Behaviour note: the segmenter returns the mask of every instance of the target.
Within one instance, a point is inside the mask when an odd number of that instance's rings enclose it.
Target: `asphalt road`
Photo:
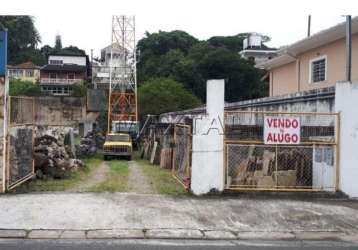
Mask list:
[[[358,250],[358,244],[354,245],[345,243],[331,242],[264,242],[247,242],[243,241],[237,242],[194,241],[189,241],[185,242],[181,241],[149,241],[139,240],[135,241],[97,240],[0,240],[0,250],[67,250],[71,249],[76,250],[235,250],[259,250],[263,249],[268,250],[346,250]]]

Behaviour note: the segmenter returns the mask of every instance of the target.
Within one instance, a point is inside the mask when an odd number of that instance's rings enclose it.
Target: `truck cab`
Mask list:
[[[125,157],[129,160],[131,160],[132,156],[133,148],[132,140],[131,136],[127,133],[123,133],[113,132],[107,134],[103,149],[104,160],[108,160],[115,157]]]

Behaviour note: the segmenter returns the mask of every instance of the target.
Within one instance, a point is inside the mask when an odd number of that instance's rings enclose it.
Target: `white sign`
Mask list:
[[[264,116],[264,144],[300,144],[300,119],[296,117],[272,116]]]

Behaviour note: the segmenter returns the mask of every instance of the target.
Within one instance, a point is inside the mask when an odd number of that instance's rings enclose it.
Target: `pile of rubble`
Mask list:
[[[76,145],[76,155],[80,157],[92,156],[95,155],[98,149],[102,149],[105,141],[105,137],[99,132],[95,130],[88,132],[86,136],[82,138],[79,145]]]
[[[74,151],[73,132],[71,129],[65,129],[55,128],[47,129],[43,128],[39,128],[37,131],[34,146],[35,171],[38,178],[42,179],[50,177],[55,178],[64,178],[68,177],[71,173],[76,171],[80,168],[84,166],[83,162],[81,160],[77,159]]]

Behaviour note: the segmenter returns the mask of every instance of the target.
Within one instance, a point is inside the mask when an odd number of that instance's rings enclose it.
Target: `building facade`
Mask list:
[[[119,46],[115,43],[111,56],[111,46],[104,47],[101,51],[101,55],[100,62],[92,65],[92,84],[95,89],[109,89],[110,74],[110,70],[111,62],[112,60],[112,79],[117,77],[124,72],[123,66],[122,49],[115,46]]]
[[[274,57],[277,55],[277,49],[273,48],[270,48],[265,45],[264,46],[265,38],[265,37],[261,35],[256,33],[253,33],[248,35],[248,37],[244,39],[243,44],[243,50],[238,53],[244,58],[248,60],[251,60],[255,62],[255,64],[261,63]]]
[[[30,61],[24,63],[16,65],[9,65],[7,66],[8,72],[8,77],[13,78],[25,81],[29,81],[35,83],[37,83],[40,77],[40,66],[35,65],[35,64]]]
[[[86,56],[53,55],[49,55],[48,60],[48,64],[41,68],[39,85],[40,84],[42,91],[50,95],[65,96],[71,94],[73,84],[83,84],[87,79],[87,63]]]
[[[270,79],[270,96],[274,96],[334,86],[337,82],[344,81],[346,77],[346,51],[345,28],[345,22],[332,27],[297,42],[280,50],[278,56],[255,66],[268,70]],[[352,19],[352,80],[358,80],[358,17]]]

